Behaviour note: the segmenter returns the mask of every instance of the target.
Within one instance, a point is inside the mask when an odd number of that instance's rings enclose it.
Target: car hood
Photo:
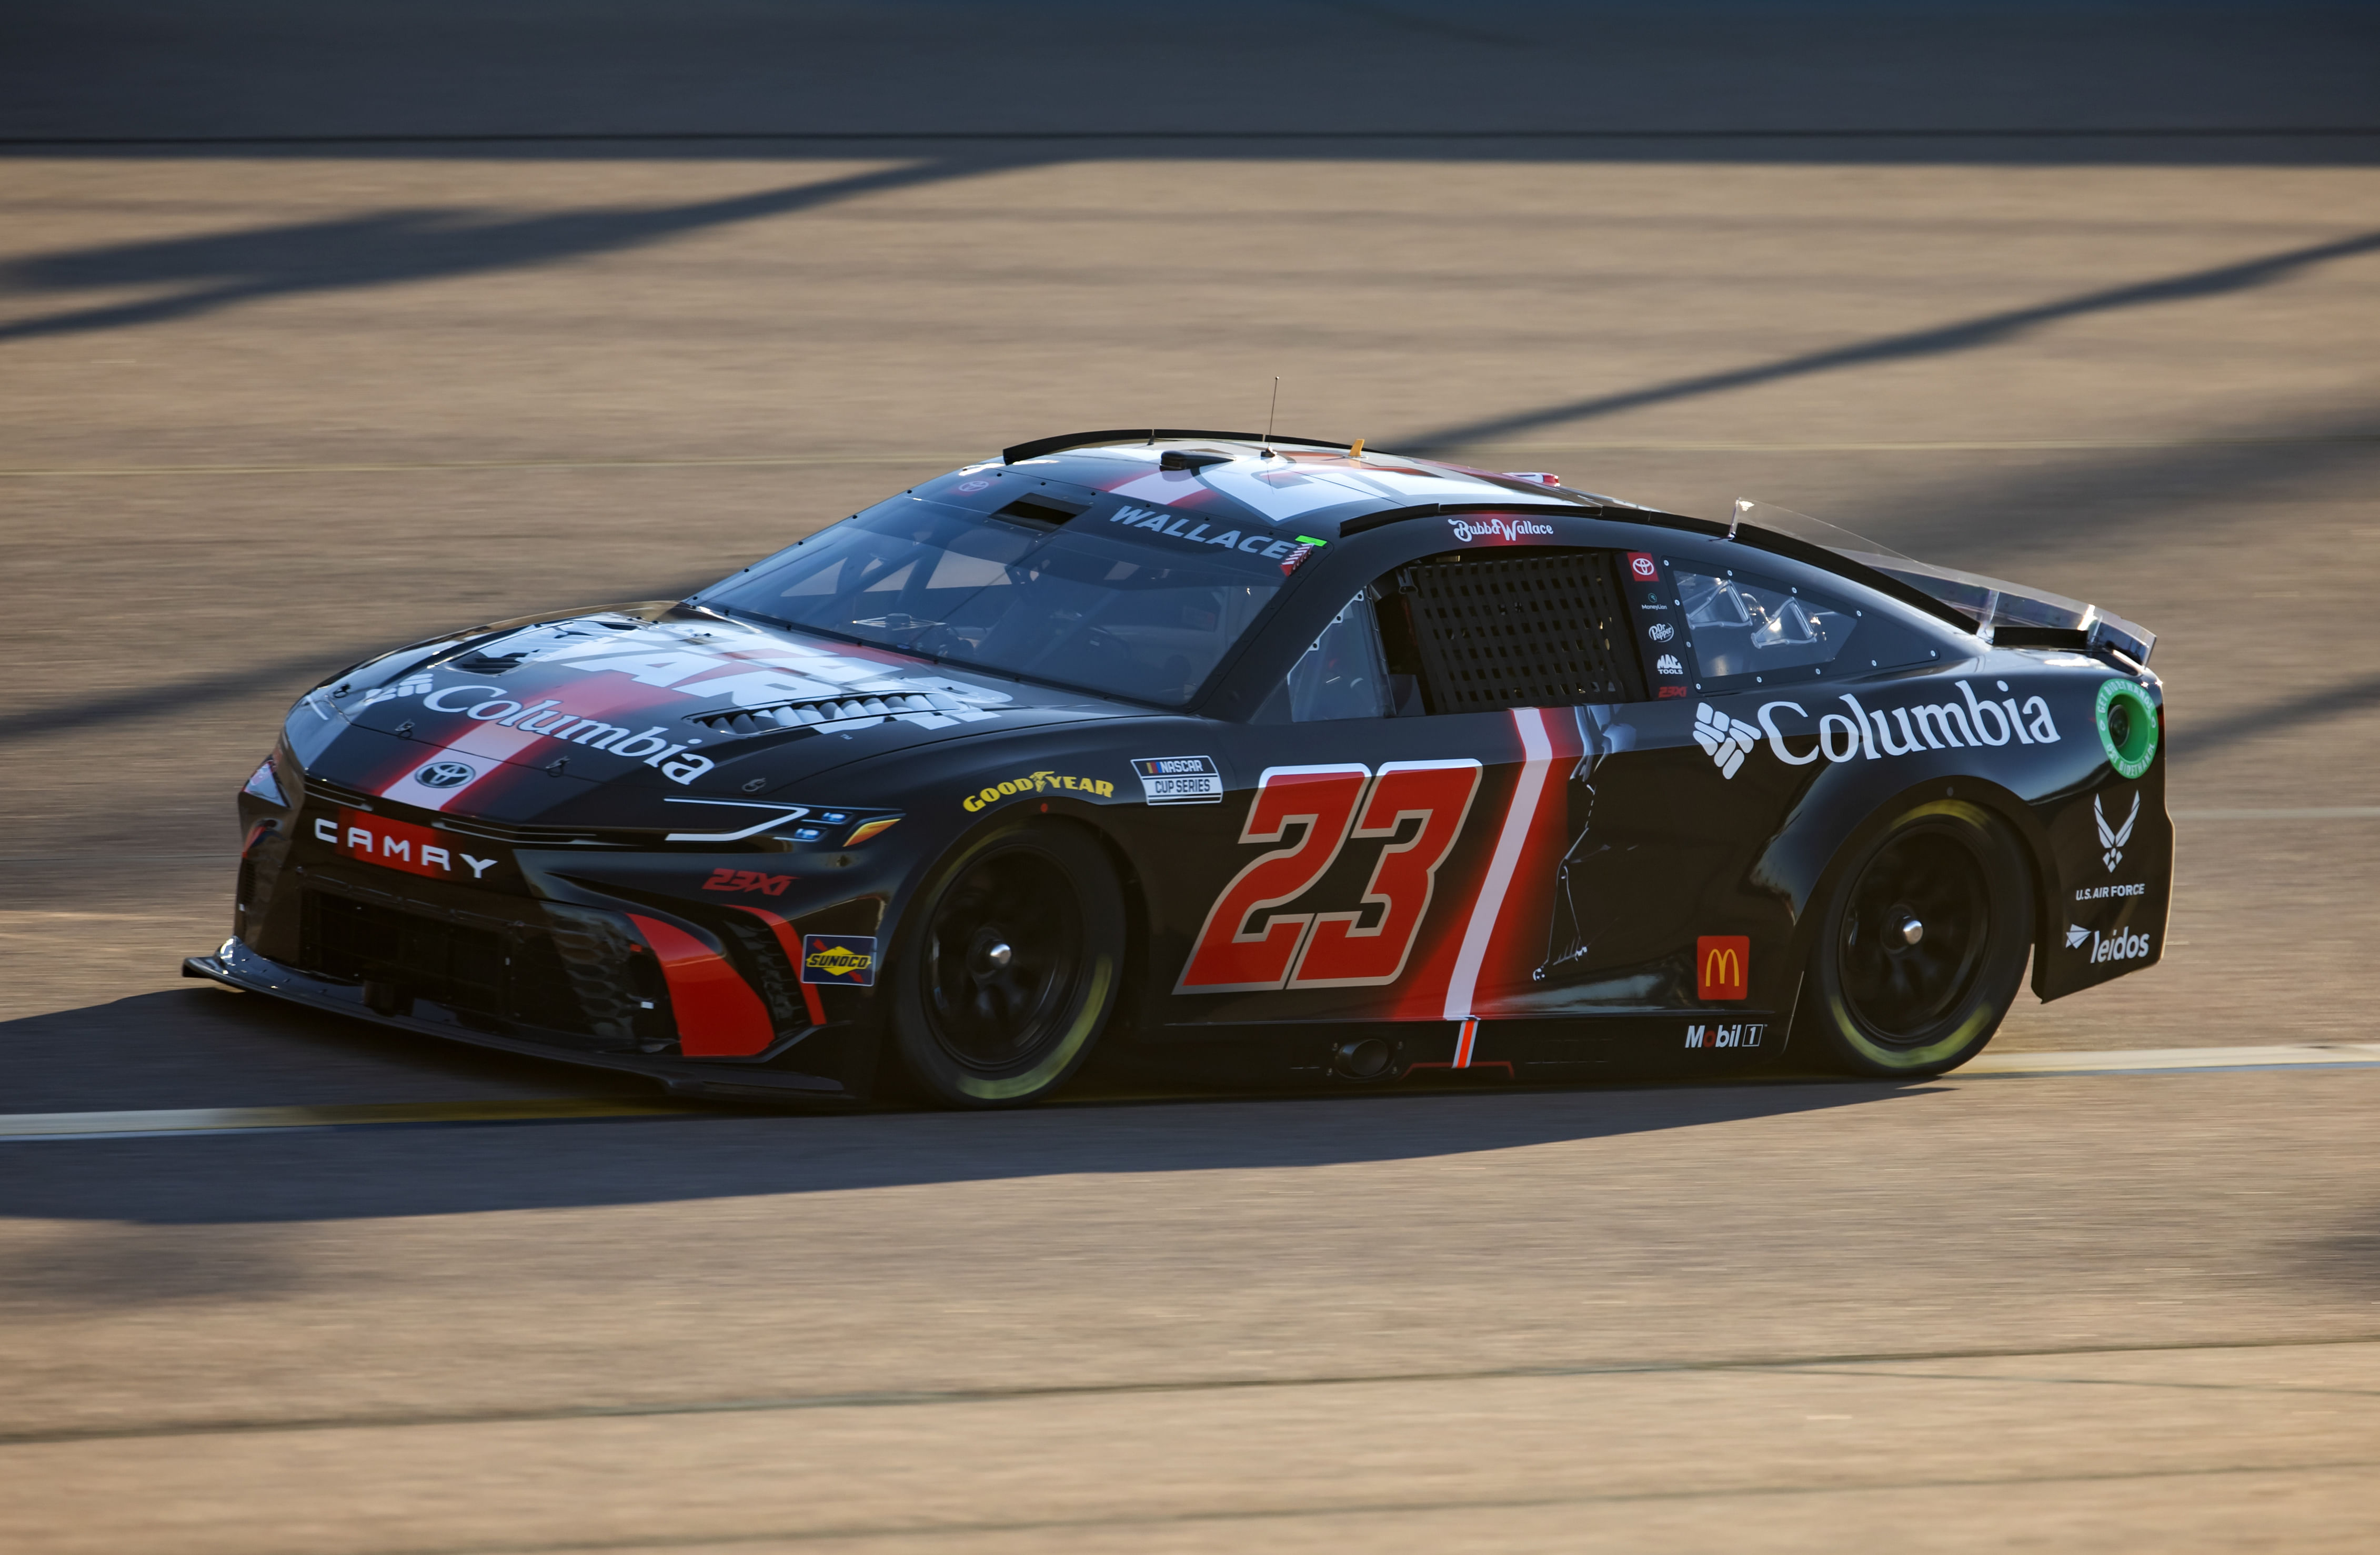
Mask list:
[[[853,762],[953,738],[1063,721],[1148,715],[1148,710],[782,629],[695,612],[606,609],[418,645],[361,666],[309,693],[290,713],[285,733],[308,777],[355,794],[444,813],[517,820],[617,817],[620,799],[768,793]]]

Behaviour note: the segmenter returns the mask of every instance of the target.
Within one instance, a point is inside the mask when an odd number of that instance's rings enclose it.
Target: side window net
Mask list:
[[[1642,700],[1645,694],[1611,557],[1601,551],[1534,550],[1525,554],[1490,557],[1464,554],[1427,559],[1393,573],[1394,594],[1383,599],[1392,685],[1400,669],[1415,676],[1427,713],[1441,714]]]
[[[1286,680],[1290,719],[1299,722],[1383,717],[1390,711],[1385,696],[1385,668],[1367,598],[1360,594],[1332,620],[1293,667]]]

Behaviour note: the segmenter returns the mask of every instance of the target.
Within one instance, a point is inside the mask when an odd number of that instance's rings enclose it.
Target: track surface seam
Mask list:
[[[877,1392],[536,1409],[431,1412],[60,1428],[45,1430],[0,1432],[0,1448],[94,1441],[474,1425],[518,1424],[727,1414],[783,1413],[1149,1395],[1301,1391],[1319,1388],[1688,1374],[1701,1372],[1798,1372],[1818,1368],[1971,1360],[2338,1348],[2380,1344],[2380,1332],[2327,1337],[2010,1349],[1976,1349],[1595,1365],[1486,1368],[1410,1372]]]
[[[1846,1481],[1822,1484],[1773,1482],[1736,1486],[1700,1485],[1630,1491],[1589,1491],[1568,1495],[1357,1502],[991,1522],[925,1522],[555,1541],[395,1547],[371,1555],[565,1555],[569,1552],[733,1547],[742,1545],[1173,1526],[1358,1516],[1404,1516],[1451,1512],[1479,1512],[1670,1501],[1803,1497],[2038,1486],[2106,1484],[2232,1476],[2359,1472],[2380,1466],[2380,1460],[2362,1458],[2304,1463],[2236,1464],[2151,1469]]]
[[[0,467],[0,478],[103,478],[176,476],[330,475],[429,472],[776,468],[893,464],[960,464],[990,455],[979,450],[661,458],[559,458],[504,460],[442,460],[161,465],[82,465]],[[2022,440],[1820,443],[1803,442],[1638,440],[1557,444],[1449,444],[1471,452],[1512,456],[1645,452],[2111,452],[2178,449],[2271,448],[2380,443],[2380,432],[2270,438],[2191,438],[2091,440]]]

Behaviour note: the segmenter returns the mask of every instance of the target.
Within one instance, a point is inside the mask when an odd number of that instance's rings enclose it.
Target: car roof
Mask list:
[[[1217,492],[1253,509],[1272,524],[1309,523],[1328,539],[1347,536],[1402,519],[1468,511],[1563,510],[1579,516],[1643,523],[1703,537],[1731,540],[1800,561],[1870,588],[1961,630],[1973,631],[1974,621],[1936,597],[1857,558],[1756,525],[1698,520],[1563,485],[1548,472],[1491,471],[1440,460],[1371,452],[1364,446],[1280,435],[1168,428],[1098,430],[1034,440],[953,473],[953,477],[1002,467],[1140,501],[1174,504],[1193,487]]]
[[[1017,445],[969,470],[998,464],[1142,500],[1171,501],[1165,487],[1196,484],[1218,490],[1279,524],[1326,510],[1342,524],[1377,513],[1430,504],[1507,506],[1517,502],[1633,510],[1636,504],[1564,487],[1548,472],[1501,472],[1301,438],[1158,428],[1075,434]]]

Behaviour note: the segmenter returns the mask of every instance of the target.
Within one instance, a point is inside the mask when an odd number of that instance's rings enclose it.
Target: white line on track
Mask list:
[[[2098,1051],[1985,1052],[1943,1079],[2035,1077],[2130,1073],[2174,1073],[2204,1070],[2380,1067],[2380,1043],[2341,1043],[2334,1044],[2271,1044],[2244,1046]]]
[[[185,1109],[0,1115],[0,1141],[61,1140],[281,1131],[432,1124],[488,1124],[662,1117],[751,1117],[762,1115],[665,1102],[562,1097],[454,1102]],[[2124,1050],[1985,1053],[1944,1079],[2044,1078],[2240,1070],[2380,1068],[2380,1043]],[[1185,1091],[1177,1097],[1135,1095],[1127,1100],[1202,1099]]]
[[[2380,818],[2380,806],[2348,806],[2304,808],[2220,808],[2173,812],[2170,818],[2176,822],[2276,820],[2335,820]]]

